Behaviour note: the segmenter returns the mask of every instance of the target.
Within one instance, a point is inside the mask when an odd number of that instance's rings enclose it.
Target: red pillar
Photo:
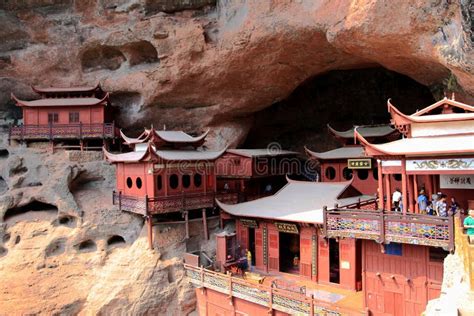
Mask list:
[[[383,180],[382,167],[380,161],[381,160],[377,160],[378,168],[378,192],[379,204],[378,206],[380,210],[383,210],[384,208],[384,193]]]
[[[204,207],[202,210],[202,216],[204,232],[204,236],[205,240],[209,240],[208,227],[207,223],[206,210]]]
[[[152,216],[148,215],[146,221],[147,219],[148,236],[149,249],[153,249],[153,229],[152,220]]]
[[[391,201],[391,194],[390,179],[391,175],[390,174],[386,174],[384,175],[385,179],[385,186],[387,199],[386,204],[386,209],[390,211],[391,209],[392,204]]]
[[[419,213],[419,207],[417,202],[418,192],[419,192],[417,180],[417,176],[415,175],[413,175],[413,188],[414,194],[413,198],[415,199],[415,207],[414,209],[415,213]]]
[[[408,187],[408,194],[409,204],[408,202],[409,207],[407,210],[409,209],[410,211],[410,212],[414,213],[415,212],[414,203],[415,196],[413,182],[413,177],[412,175],[408,175],[407,177]]]
[[[405,159],[402,159],[402,198],[403,210],[403,214],[407,214],[406,213],[408,207],[408,203],[407,184],[406,163]]]

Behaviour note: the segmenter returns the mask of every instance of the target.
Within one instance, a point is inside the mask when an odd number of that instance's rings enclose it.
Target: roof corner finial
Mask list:
[[[166,131],[166,124],[163,124],[163,131]]]
[[[455,92],[452,92],[451,100],[455,101]]]

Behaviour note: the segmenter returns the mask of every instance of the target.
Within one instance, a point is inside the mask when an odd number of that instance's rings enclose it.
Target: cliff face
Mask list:
[[[121,110],[118,121],[125,127],[135,129],[145,124],[166,125],[170,128],[178,127],[191,130],[213,125],[217,144],[228,142],[235,144],[243,140],[252,124],[251,114],[285,98],[305,80],[334,69],[349,69],[382,66],[431,87],[446,81],[451,87],[456,78],[458,88],[470,97],[474,95],[472,36],[473,7],[465,0],[397,1],[360,0],[356,1],[328,0],[275,1],[147,0],[85,1],[55,0],[5,1],[0,12],[0,103],[4,109],[11,108],[8,98],[11,90],[23,97],[31,97],[29,84],[50,85],[69,85],[102,83],[105,89],[113,93],[114,102]]]

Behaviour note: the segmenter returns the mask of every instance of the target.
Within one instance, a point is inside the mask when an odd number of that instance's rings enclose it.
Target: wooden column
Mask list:
[[[384,194],[383,179],[382,168],[380,160],[377,160],[378,168],[378,195],[379,201],[378,206],[380,210],[383,210],[384,208]]]
[[[403,210],[403,214],[407,214],[406,213],[408,206],[408,197],[407,191],[408,187],[407,182],[406,166],[406,162],[405,159],[402,159],[402,198]]]
[[[436,192],[433,191],[432,176],[433,175],[426,175],[427,181],[426,189],[428,194],[428,199],[431,200],[431,196]]]
[[[149,248],[152,249],[153,249],[153,229],[152,216],[148,215],[146,218],[147,224],[147,228]]]
[[[384,175],[385,181],[385,190],[387,199],[386,204],[386,208],[389,212],[391,209],[392,204],[391,201],[391,197],[390,178],[391,175],[390,174],[386,174]]]
[[[188,211],[184,211],[183,214],[184,214],[185,224],[185,238],[188,239],[189,239],[189,224]]]
[[[206,209],[204,207],[202,210],[202,216],[204,232],[204,236],[205,240],[209,240],[208,226],[207,223]]]
[[[414,213],[415,211],[414,205],[415,195],[413,181],[413,177],[412,175],[408,175],[407,177],[408,185],[408,194],[409,204],[408,202],[409,209],[408,207],[407,211],[410,210],[410,212]]]
[[[415,199],[415,205],[414,212],[416,213],[420,213],[419,208],[419,206],[417,200],[418,194],[419,192],[417,180],[417,175],[414,175],[412,176],[413,180],[413,188],[414,194],[413,198]],[[426,192],[425,193],[426,195]]]

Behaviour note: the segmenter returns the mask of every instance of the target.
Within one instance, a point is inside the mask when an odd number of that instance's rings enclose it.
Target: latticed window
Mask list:
[[[56,123],[60,120],[59,119],[58,113],[48,113],[48,123]]]
[[[69,112],[69,122],[72,123],[78,123],[79,121],[79,112]]]

